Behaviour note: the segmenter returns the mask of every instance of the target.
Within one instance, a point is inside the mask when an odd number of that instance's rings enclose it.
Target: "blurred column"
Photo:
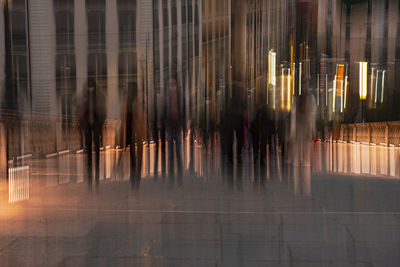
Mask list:
[[[6,149],[7,143],[5,123],[3,121],[3,116],[4,116],[1,112],[3,108],[4,95],[5,75],[5,42],[3,41],[0,44],[0,181],[6,179],[7,175],[7,156]],[[5,33],[4,30],[4,15],[3,4],[0,4],[0,37],[4,40]]]
[[[85,1],[81,0],[74,0],[74,7],[75,16],[74,14],[75,35],[74,37],[75,41],[76,66],[76,80],[77,96],[82,90],[85,82],[87,78],[87,46],[88,42],[87,29],[86,10]]]
[[[153,117],[154,107],[153,109],[154,100],[153,65],[153,1],[141,0],[137,2],[137,25],[136,29],[137,37],[137,41],[138,83],[138,92],[139,98],[144,100],[143,106],[143,110],[145,110],[146,118],[149,122],[153,121]]]
[[[7,177],[7,146],[6,129],[5,125],[1,119],[0,121],[0,182],[6,179]]]
[[[0,36],[2,41],[0,43],[0,111],[3,107],[2,105],[3,103],[5,80],[5,35],[4,14],[4,4],[0,4]]]
[[[28,6],[29,12],[27,16],[29,19],[29,38],[30,62],[32,102],[32,111],[42,113],[47,115],[51,114],[53,115],[57,114],[56,100],[55,67],[55,21],[53,9],[53,1],[43,0],[37,0],[33,1],[28,1]]]
[[[240,85],[244,91],[244,86],[246,79],[246,53],[245,55],[246,47],[246,15],[247,5],[246,1],[240,0],[232,0],[232,18],[233,20],[232,25],[235,25],[232,29],[232,50],[233,82]]]
[[[119,38],[118,23],[117,0],[106,0],[106,40],[107,62],[107,103],[107,117],[109,118],[118,119],[120,114],[118,90],[118,66]]]
[[[296,87],[295,92],[301,94],[300,86],[304,89],[308,89],[309,84],[309,80],[306,69],[306,61],[307,55],[304,55],[304,51],[308,52],[313,51],[315,44],[312,43],[313,38],[312,37],[312,22],[312,0],[298,0],[296,3],[296,15],[295,42],[295,61],[302,61],[302,71],[297,66],[297,70],[294,76],[295,78],[295,87]],[[306,49],[303,47],[309,47]]]

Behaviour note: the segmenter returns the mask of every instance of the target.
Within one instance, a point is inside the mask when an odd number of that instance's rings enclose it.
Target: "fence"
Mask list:
[[[342,124],[340,130],[340,140],[348,142],[355,142],[372,144],[388,146],[400,146],[400,124],[399,120],[394,122],[384,122],[366,123],[346,124]]]
[[[41,114],[21,113],[8,111],[0,111],[0,140],[4,143],[8,143],[8,156],[11,158],[20,155],[21,151],[32,154],[36,157],[38,155],[42,156],[64,150],[76,151],[82,148],[84,144],[80,129],[78,117],[74,116],[67,117],[61,116],[49,116]],[[102,140],[104,146],[108,145],[115,147],[118,137],[118,133],[120,126],[120,122],[116,120],[107,119],[103,126],[103,131]],[[2,154],[6,153],[4,150]]]
[[[30,193],[30,183],[29,166],[22,166],[20,167],[11,167],[8,169],[9,177],[9,203],[12,203],[24,200],[29,199]]]
[[[379,146],[356,143],[352,144],[334,143],[330,142],[328,145],[316,144],[314,148],[317,155],[320,155],[314,158],[313,170],[317,172],[323,172],[344,174],[363,175],[379,177],[393,178],[397,179],[400,178],[400,167],[397,163],[400,158],[400,150],[396,148],[392,147]]]

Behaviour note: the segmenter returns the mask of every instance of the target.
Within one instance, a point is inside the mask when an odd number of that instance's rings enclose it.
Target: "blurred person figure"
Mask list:
[[[168,84],[167,107],[167,121],[168,143],[168,171],[171,178],[173,177],[174,169],[174,146],[176,151],[177,166],[178,170],[178,176],[179,182],[181,182],[182,174],[182,132],[183,116],[181,112],[179,100],[180,96],[179,88],[175,79],[171,79]]]
[[[80,126],[84,136],[87,156],[87,174],[89,187],[91,190],[93,176],[92,161],[92,142],[94,143],[95,157],[95,175],[96,187],[99,183],[100,148],[100,140],[102,133],[102,129],[106,116],[106,111],[105,98],[102,91],[97,88],[95,80],[91,77],[87,82],[83,89],[82,94],[79,99],[80,100],[80,104],[78,112]]]
[[[222,151],[223,155],[227,157],[229,166],[225,166],[229,169],[228,170],[232,168],[234,160],[233,156],[234,154],[234,135],[236,135],[236,151],[237,161],[240,165],[242,161],[242,152],[244,141],[244,124],[245,112],[243,100],[244,98],[241,93],[237,92],[240,90],[234,90],[232,98],[229,106],[224,113],[222,118],[221,125],[221,139]]]
[[[139,106],[137,82],[130,82],[127,87],[126,91],[124,95],[123,110],[122,118],[123,132],[123,141],[124,147],[129,146],[130,158],[130,176],[131,184],[132,188],[138,188],[140,184],[143,152],[143,144],[145,137],[146,126],[144,118],[143,109]]]
[[[295,102],[295,109],[292,110],[291,127],[291,136],[293,151],[293,164],[296,166],[302,165],[301,166],[309,167],[311,162],[311,147],[313,139],[316,134],[316,102],[314,97],[307,89],[304,90],[302,95],[297,98]]]
[[[159,176],[158,175],[159,169],[159,162],[161,159],[161,173],[163,178],[165,177],[166,169],[166,160],[165,156],[166,146],[166,124],[167,124],[166,120],[167,116],[165,98],[160,100],[160,107],[155,103],[155,113],[153,125],[153,133],[152,133],[155,144],[155,154],[154,167],[155,177]]]
[[[272,120],[269,115],[266,107],[261,107],[263,108],[258,109],[256,113],[255,117],[250,126],[250,132],[252,136],[254,163],[257,163],[258,159],[260,159],[260,166],[265,166],[266,163],[267,147],[268,144],[271,149],[271,142],[272,136],[274,132],[274,124]],[[258,157],[260,154],[260,158]]]

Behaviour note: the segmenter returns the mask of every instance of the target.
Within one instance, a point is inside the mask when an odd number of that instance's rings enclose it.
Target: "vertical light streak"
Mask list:
[[[290,82],[291,78],[290,69],[288,69],[287,82],[287,110],[290,111],[291,105],[291,89]]]
[[[269,51],[269,83],[273,86],[277,85],[276,84],[276,53],[272,51]]]
[[[372,68],[371,69],[371,80],[370,95],[370,99],[369,104],[370,102],[370,107],[372,107],[372,100],[373,92],[373,88],[374,82],[373,84],[374,76],[374,70],[376,69]]]
[[[384,90],[385,74],[386,70],[383,70],[382,75],[382,84],[381,99],[381,103],[383,103],[384,97]]]
[[[320,102],[320,85],[319,74],[317,74],[317,106],[319,106]]]
[[[282,67],[281,74],[281,107],[283,111],[285,107],[284,104],[284,70]]]
[[[295,72],[296,66],[295,68],[295,63],[293,63],[292,79],[292,91],[294,97],[295,94]]]
[[[300,61],[299,66],[299,95],[303,94],[302,93],[302,89],[301,86],[302,76],[301,78],[302,74],[302,64]]]
[[[328,76],[326,73],[325,88],[326,90],[325,99],[326,97],[325,101],[326,99],[325,103],[327,107],[328,105]]]
[[[344,83],[343,79],[339,82],[341,82],[341,97],[340,95],[341,99],[341,106],[340,108],[342,114],[343,112],[343,103],[344,91],[343,93],[344,87]]]
[[[377,70],[375,82],[375,93],[374,102],[377,103],[378,99],[378,95],[377,97],[378,91],[378,83],[379,75],[379,71]]]
[[[273,108],[275,111],[275,96],[276,78],[276,52],[274,52],[271,50],[269,51],[268,60],[268,74],[269,84],[267,88],[267,98],[268,96],[268,90],[270,85],[272,86],[273,94]]]
[[[333,83],[333,93],[332,102],[333,100],[332,105],[333,103],[332,108],[332,112],[335,112],[336,92],[336,80],[337,76],[335,75]]]
[[[359,62],[359,95],[361,100],[365,100],[367,96],[367,72],[368,62]]]
[[[347,99],[347,94],[348,80],[348,76],[345,76],[345,80],[344,91],[344,109],[346,109]]]

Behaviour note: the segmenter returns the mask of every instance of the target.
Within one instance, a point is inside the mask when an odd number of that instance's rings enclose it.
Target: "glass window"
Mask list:
[[[171,9],[172,15],[171,13],[172,18],[171,16],[172,21],[172,25],[176,25],[177,23],[177,9],[176,4],[172,6],[172,11]]]
[[[184,2],[182,5],[182,12],[181,10],[182,14],[182,24],[185,24],[186,22],[186,15],[187,17],[186,10],[186,6]]]
[[[158,10],[156,7],[154,10],[154,29],[157,30],[158,30],[160,26],[159,23],[159,17]]]
[[[88,57],[88,76],[105,76],[107,73],[107,65],[106,54],[102,53],[96,53],[94,54],[89,54]]]
[[[192,23],[192,6],[191,1],[189,1],[188,12],[188,19],[189,23]]]
[[[199,11],[197,3],[195,6],[195,25],[199,25]]]
[[[54,0],[54,9],[70,9],[70,10],[74,8],[74,0]]]
[[[164,27],[168,27],[169,23],[168,13],[168,9],[169,8],[165,7],[163,9],[163,25]]]
[[[135,10],[136,8],[136,1],[134,0],[118,0],[117,5],[118,5],[118,9],[121,10]]]
[[[105,1],[107,0],[86,0],[86,8],[89,9],[105,9]]]
[[[134,11],[123,11],[119,13],[119,32],[120,46],[123,47],[135,47],[136,45],[136,15]]]
[[[118,68],[119,80],[119,85],[120,93],[123,93],[129,83],[133,81],[136,81],[137,77],[137,56],[135,52],[121,52],[119,55],[119,64]]]
[[[76,76],[76,67],[75,56],[70,54],[58,54],[56,57],[56,84],[57,90],[70,90],[75,89],[76,85],[75,86]]]
[[[67,11],[61,11],[56,13],[56,44],[57,50],[64,49],[72,49],[74,46],[74,17],[73,12]]]
[[[12,8],[13,12],[15,10],[21,10],[19,11],[25,10],[25,0],[13,0],[12,3]]]
[[[104,49],[105,43],[105,15],[104,11],[90,11],[92,12],[88,12],[88,38],[89,48],[97,48],[103,46]]]
[[[11,12],[12,35],[13,47],[13,48],[17,50],[19,45],[23,50],[26,44],[26,30],[25,13],[24,13],[20,11],[15,11]]]

